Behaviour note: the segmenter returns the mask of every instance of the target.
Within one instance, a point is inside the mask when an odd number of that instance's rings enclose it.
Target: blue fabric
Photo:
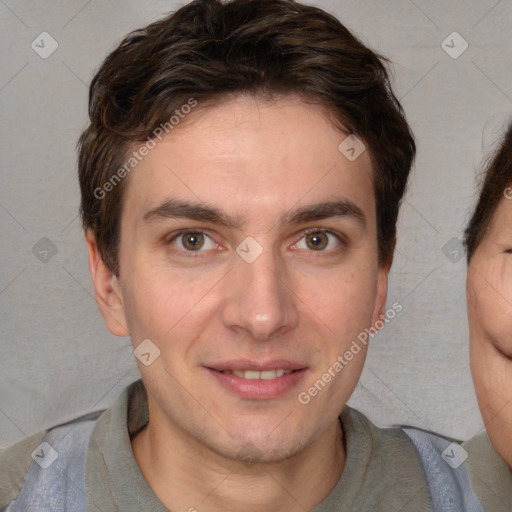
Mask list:
[[[89,438],[95,423],[95,418],[92,418],[59,426],[49,430],[38,447],[34,450],[31,463],[23,486],[17,499],[6,508],[4,512],[87,512],[85,492],[85,468],[86,454]]]
[[[414,429],[404,428],[403,430],[413,442],[420,456],[426,475],[434,507],[434,512],[484,512],[484,511],[472,489],[470,480],[465,464],[461,463],[465,453],[460,445],[429,433]]]

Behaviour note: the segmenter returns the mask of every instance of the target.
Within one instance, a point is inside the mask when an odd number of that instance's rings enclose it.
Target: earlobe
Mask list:
[[[108,330],[113,334],[119,336],[129,336],[124,309],[122,290],[118,279],[104,263],[98,248],[93,231],[90,227],[85,233],[85,237],[88,248],[89,260],[89,268],[93,282],[97,304],[103,316]]]

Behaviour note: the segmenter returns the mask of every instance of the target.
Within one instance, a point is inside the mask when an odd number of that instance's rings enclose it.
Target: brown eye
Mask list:
[[[179,249],[175,252],[190,253],[196,252],[194,253],[204,252],[208,249],[214,249],[216,246],[215,242],[205,233],[199,230],[186,230],[178,233],[171,237],[167,242],[168,245],[175,246]]]
[[[338,249],[345,244],[345,242],[342,236],[330,231],[323,229],[314,228],[304,232],[303,236],[300,241],[296,245],[298,248],[315,252],[330,252]],[[305,243],[302,243],[304,239]]]
[[[313,233],[306,236],[308,247],[314,250],[322,250],[326,247],[329,242],[328,238],[326,233],[319,232],[317,233]]]
[[[189,250],[193,250],[200,249],[204,243],[204,235],[201,233],[187,233],[182,236],[183,246]]]

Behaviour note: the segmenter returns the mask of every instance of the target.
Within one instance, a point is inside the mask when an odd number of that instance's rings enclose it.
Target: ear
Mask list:
[[[390,249],[389,256],[379,265],[376,300],[371,322],[372,327],[377,321],[382,319],[385,315],[386,309],[386,304],[388,289],[388,276],[393,260],[394,251],[396,244],[396,238],[392,241],[392,246]]]
[[[89,260],[89,267],[93,282],[97,304],[104,318],[108,330],[113,334],[117,336],[125,336],[129,335],[124,310],[122,290],[118,279],[105,264],[102,259],[96,243],[94,233],[90,227],[85,233],[85,237],[88,248]]]

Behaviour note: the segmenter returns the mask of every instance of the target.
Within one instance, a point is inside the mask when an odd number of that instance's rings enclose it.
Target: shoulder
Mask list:
[[[48,430],[44,430],[34,434],[0,451],[0,510],[5,509],[11,502],[17,498],[25,480],[32,458],[32,454],[41,442]]]
[[[342,479],[359,489],[351,509],[360,510],[394,510],[421,512],[432,511],[432,504],[427,483],[420,459],[410,438],[399,427],[381,428],[375,425],[359,411],[345,406],[341,416],[347,451],[347,460]]]
[[[503,511],[508,511],[512,509],[512,471],[496,452],[485,431],[463,443],[462,446],[467,454],[466,466],[474,489],[485,510],[490,510],[498,512]]]
[[[341,416],[347,437],[350,437],[354,432],[358,433],[359,442],[370,445],[372,456],[370,462],[378,462],[386,460],[388,465],[394,461],[402,467],[404,466],[408,469],[417,468],[421,468],[418,455],[414,445],[410,438],[402,428],[396,427],[381,428],[372,423],[366,416],[357,410],[346,407]],[[407,463],[403,461],[405,456],[410,463],[412,467],[407,468]]]
[[[102,411],[98,411],[37,433],[3,450],[0,454],[0,512],[13,503],[14,510],[32,511],[31,505],[37,496],[45,496],[57,503],[67,504],[68,500],[79,500],[84,478],[86,450],[91,432]]]
[[[473,487],[473,483],[469,476],[467,464],[468,454],[460,441],[416,428],[407,428],[403,429],[413,442],[421,460],[434,504],[434,510],[450,511],[483,512],[482,505]]]

